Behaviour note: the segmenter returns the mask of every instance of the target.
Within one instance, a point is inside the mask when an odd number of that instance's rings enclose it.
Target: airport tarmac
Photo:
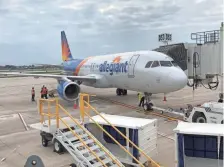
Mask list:
[[[19,167],[24,165],[29,155],[37,155],[41,157],[46,167],[67,166],[72,162],[71,156],[67,153],[60,155],[53,152],[52,145],[46,148],[42,148],[39,131],[32,129],[26,130],[18,114],[19,112],[28,125],[39,122],[40,118],[38,114],[37,106],[37,102],[31,102],[31,89],[34,85],[36,92],[36,99],[40,98],[40,88],[44,85],[48,87],[48,89],[55,89],[57,82],[53,79],[40,78],[38,79],[21,77],[23,78],[1,78],[0,81],[0,167]],[[158,155],[152,158],[161,164],[165,167],[174,167],[174,138],[173,129],[177,126],[177,121],[171,121],[165,118],[138,111],[123,106],[119,106],[109,101],[100,100],[105,98],[122,102],[130,105],[137,106],[138,100],[136,92],[128,91],[128,96],[116,96],[115,91],[117,89],[97,89],[81,85],[82,91],[97,96],[91,98],[91,104],[100,112],[134,117],[149,118],[158,118]],[[208,101],[217,101],[218,99],[219,88],[213,91],[201,87],[195,90],[195,95],[192,94],[192,88],[187,87],[179,91],[171,93],[167,96],[167,102],[163,102],[163,94],[153,95],[152,98],[154,105],[165,108],[170,107],[176,109],[182,107],[186,107],[186,104],[191,104],[196,105]],[[60,99],[60,104],[73,114],[72,115],[78,118],[79,116],[79,111],[73,109],[73,105]],[[5,160],[1,162],[2,158],[6,158]]]

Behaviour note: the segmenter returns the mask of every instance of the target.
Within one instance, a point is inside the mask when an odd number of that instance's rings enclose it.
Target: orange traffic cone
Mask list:
[[[76,103],[75,103],[73,107],[75,108],[73,109],[77,109],[78,107]]]
[[[166,96],[164,96],[164,100],[162,101],[166,102],[167,101]]]

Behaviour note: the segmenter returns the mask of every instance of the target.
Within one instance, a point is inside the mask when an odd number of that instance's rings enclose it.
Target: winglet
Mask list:
[[[62,60],[64,61],[68,61],[73,59],[69,46],[68,42],[67,41],[66,35],[64,31],[61,31],[61,40],[62,54]]]

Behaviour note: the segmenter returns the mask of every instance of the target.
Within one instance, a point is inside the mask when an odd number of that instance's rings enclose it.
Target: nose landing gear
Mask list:
[[[153,107],[153,103],[151,102],[151,98],[152,94],[150,93],[144,93],[145,95],[145,99],[144,106],[143,107],[145,111],[149,111],[154,109],[151,107]]]
[[[124,89],[117,88],[116,93],[118,96],[125,95],[127,95],[127,91],[128,90]]]

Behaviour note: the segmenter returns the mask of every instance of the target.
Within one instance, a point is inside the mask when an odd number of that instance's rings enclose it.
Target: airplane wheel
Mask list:
[[[48,141],[43,135],[42,138],[42,145],[43,147],[47,147],[48,145]]]
[[[192,119],[193,121],[191,122],[200,123],[207,123],[207,121],[204,115],[205,114],[199,113],[201,112],[196,112],[193,117]]]
[[[149,109],[152,110],[153,110],[153,107],[152,109],[153,105],[152,103],[149,103]]]
[[[151,103],[145,103],[143,107],[145,111],[148,111],[153,110],[152,106],[154,105]]]
[[[121,89],[117,88],[116,93],[119,97],[120,96],[122,92],[121,93]]]
[[[54,151],[57,153],[62,153],[63,151],[63,146],[56,138],[54,141]]]
[[[206,123],[206,119],[203,117],[198,117],[196,121],[198,123]]]
[[[147,111],[148,111],[148,104],[144,104],[143,107],[144,110]]]
[[[77,84],[80,85],[82,84],[82,81],[77,81]]]
[[[125,88],[123,91],[123,95],[127,95],[127,90]]]

